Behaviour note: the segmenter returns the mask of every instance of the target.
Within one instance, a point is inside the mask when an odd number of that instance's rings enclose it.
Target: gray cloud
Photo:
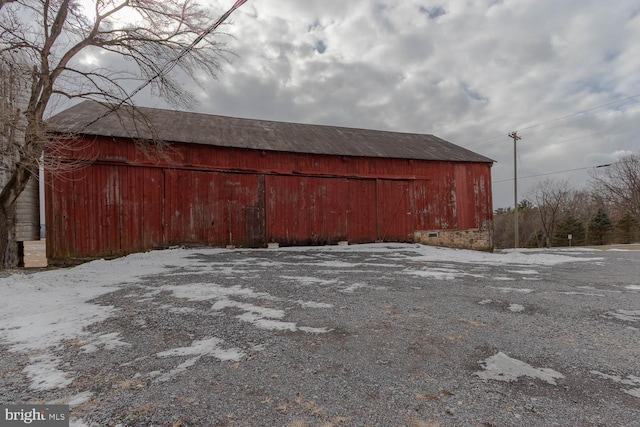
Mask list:
[[[446,14],[446,10],[441,6],[437,5],[437,6],[428,7],[424,6],[420,6],[419,8],[419,12],[426,15],[427,16],[431,19],[436,19],[441,16]]]

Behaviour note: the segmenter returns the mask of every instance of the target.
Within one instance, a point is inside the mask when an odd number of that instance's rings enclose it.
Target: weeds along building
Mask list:
[[[312,245],[384,241],[413,242],[486,250],[491,250],[492,214],[491,175],[492,160],[436,137],[426,135],[245,119],[147,108],[125,109],[109,114],[104,106],[87,100],[51,118],[48,125],[58,141],[46,153],[62,166],[57,172],[46,172],[45,198],[48,257],[53,264],[78,259],[115,256],[175,245],[264,247],[273,242],[282,245]],[[159,153],[147,147],[148,140],[163,141],[167,146]]]

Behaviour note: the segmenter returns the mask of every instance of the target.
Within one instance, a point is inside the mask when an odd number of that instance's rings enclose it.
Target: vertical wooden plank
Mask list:
[[[117,193],[118,207],[118,228],[120,239],[119,244],[115,250],[117,254],[125,252],[129,246],[129,237],[132,231],[132,219],[130,213],[131,209],[129,193],[131,188],[129,176],[130,168],[124,167],[118,167],[118,177],[117,181],[118,189]]]
[[[326,238],[326,243],[335,244],[340,241],[348,240],[347,234],[348,187],[347,180],[340,178],[333,178],[329,179],[325,179],[325,190],[323,204],[323,221],[324,225],[322,233]]]
[[[223,247],[229,243],[229,224],[227,212],[227,202],[225,196],[225,187],[226,177],[220,173],[213,174],[208,186],[209,210],[209,219],[211,226],[210,230],[211,234],[209,244],[213,246],[219,246]]]
[[[264,245],[264,213],[260,208],[259,193],[259,177],[254,174],[226,174],[227,196],[228,205],[230,215],[232,222],[231,227],[233,239],[232,245],[248,247],[246,246],[258,247]]]
[[[410,198],[410,209],[413,214],[413,230],[432,230],[436,227],[433,222],[433,215],[429,207],[429,201],[433,196],[430,191],[428,180],[415,180],[410,183],[410,190],[409,194]]]
[[[164,242],[169,245],[180,243],[179,238],[181,234],[180,217],[182,213],[178,210],[179,202],[177,198],[179,193],[178,184],[179,175],[176,170],[170,169],[164,170],[165,184],[165,202],[164,217],[165,235]]]
[[[299,234],[300,225],[298,222],[300,212],[305,212],[307,209],[304,199],[298,200],[304,190],[304,184],[299,178],[284,176],[267,176],[265,179],[265,189],[268,198],[267,207],[267,228],[269,232],[268,236],[269,241],[277,242],[283,245],[293,245],[300,243]],[[296,209],[290,209],[293,205]]]
[[[47,224],[47,256],[51,259],[63,259],[72,256],[71,248],[74,231],[70,226],[74,223],[68,219],[73,219],[73,206],[72,199],[69,195],[74,191],[73,184],[73,172],[61,174],[48,174],[48,185],[45,186],[49,208],[46,210]]]
[[[454,168],[454,183],[455,181],[454,189],[456,202],[457,220],[456,228],[461,229],[473,228],[473,220],[476,203],[472,185],[471,187],[467,178],[467,172],[470,170],[468,166],[463,164],[456,164]]]
[[[81,176],[82,186],[82,193],[81,197],[84,205],[83,225],[82,230],[84,234],[83,239],[85,243],[82,251],[83,255],[89,257],[94,253],[98,252],[99,250],[96,240],[97,228],[96,222],[91,219],[102,215],[96,208],[96,200],[92,195],[99,191],[94,174],[94,167],[78,170]]]
[[[409,185],[407,181],[377,180],[377,198],[378,204],[377,208],[379,225],[379,229],[381,233],[380,239],[384,241],[397,241],[404,242],[413,240],[412,219],[412,213],[410,209],[409,194]]]
[[[376,180],[354,179],[348,181],[348,208],[347,225],[348,241],[351,243],[360,243],[373,242],[378,239],[377,224],[376,199]]]
[[[143,221],[144,214],[142,208],[144,196],[144,167],[127,167],[127,182],[126,191],[123,196],[123,203],[127,217],[125,220],[127,233],[123,236],[122,248],[123,253],[138,252],[144,250]]]
[[[70,250],[77,256],[84,256],[88,251],[86,233],[87,235],[86,206],[86,188],[89,181],[85,179],[83,170],[75,170],[73,174],[73,193],[72,197],[73,205],[73,219],[69,218],[69,220],[74,221],[70,223],[74,225],[69,228],[73,230],[70,237]]]
[[[53,221],[56,216],[56,206],[53,195],[55,182],[51,173],[45,170],[44,175],[45,183],[44,187],[45,209],[45,226],[46,252],[47,258],[52,259],[56,257],[55,251],[57,240],[57,233],[54,232]]]
[[[110,254],[113,249],[114,240],[112,237],[115,232],[114,228],[112,227],[114,211],[112,202],[109,198],[113,198],[112,192],[109,186],[109,179],[110,171],[108,166],[98,165],[97,168],[98,174],[93,174],[99,176],[99,192],[100,196],[99,203],[96,208],[103,213],[101,216],[101,236],[100,253],[106,254]]]
[[[163,221],[163,243],[170,244],[172,240],[172,212],[173,200],[172,171],[168,169],[163,169],[164,186]]]
[[[153,248],[155,244],[163,244],[163,219],[164,197],[164,186],[163,173],[162,169],[156,168],[143,168],[143,175],[142,214],[142,246],[145,251]]]

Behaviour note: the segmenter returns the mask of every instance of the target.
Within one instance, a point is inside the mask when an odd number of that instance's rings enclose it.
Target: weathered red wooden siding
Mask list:
[[[409,181],[377,180],[377,214],[380,227],[380,240],[403,241],[408,241],[412,240],[413,226],[413,213],[410,209]]]
[[[376,181],[372,179],[349,179],[347,182],[348,187],[346,208],[347,210],[347,241],[354,243],[361,243],[370,242],[373,236],[375,236],[375,240],[379,240],[379,234],[377,216],[377,202]]]
[[[462,163],[299,154],[225,148],[199,145],[175,144],[162,157],[142,152],[128,141],[95,137],[90,145],[80,140],[69,157],[95,159],[91,166],[65,174],[47,175],[46,202],[48,255],[50,259],[93,257],[119,255],[174,244],[232,245],[246,247],[260,247],[271,241],[287,244],[322,244],[346,240],[355,243],[376,241],[412,241],[414,230],[449,230],[479,228],[490,224],[492,217],[489,163]]]
[[[275,175],[266,177],[265,184],[267,195],[267,240],[277,242],[286,245],[321,244],[336,243],[347,238],[347,219],[346,200],[347,184],[346,179],[297,176],[283,176]]]

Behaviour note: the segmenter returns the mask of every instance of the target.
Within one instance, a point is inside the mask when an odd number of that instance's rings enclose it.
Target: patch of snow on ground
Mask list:
[[[605,289],[599,289],[595,287],[591,286],[577,286],[578,289],[595,290],[602,292],[618,293],[622,293],[622,291]]]
[[[635,397],[640,398],[640,377],[635,376],[631,375],[627,376],[626,379],[616,375],[610,375],[594,370],[589,372],[604,379],[608,379],[620,384],[634,386],[637,388],[627,389],[623,389],[624,392]]]
[[[288,280],[296,281],[304,285],[310,285],[314,284],[323,285],[332,285],[338,283],[338,279],[330,279],[330,280],[313,277],[306,277],[284,276],[280,276],[280,278]]]
[[[194,340],[190,346],[175,348],[156,353],[156,356],[163,358],[166,357],[189,356],[202,356],[209,355],[223,361],[238,361],[245,355],[242,351],[236,348],[228,349],[222,349],[221,345],[224,341],[218,338],[213,337],[205,339],[199,340]]]
[[[94,393],[89,391],[85,391],[76,394],[72,396],[68,396],[63,398],[52,401],[47,402],[47,404],[52,405],[69,405],[73,407],[81,405],[89,401],[93,397]]]
[[[538,274],[538,271],[536,270],[532,270],[528,269],[530,270],[506,270],[507,272],[516,274],[529,275],[534,275]]]
[[[604,294],[588,293],[578,292],[572,291],[569,291],[565,292],[556,292],[560,294],[570,295],[574,295],[591,296],[603,297],[605,296]]]
[[[549,368],[535,368],[528,364],[519,360],[511,358],[502,352],[496,354],[480,362],[486,370],[473,373],[480,378],[486,380],[493,380],[509,382],[515,381],[522,376],[541,380],[556,386],[556,379],[561,379],[565,377],[562,374]]]
[[[238,348],[224,349],[221,346],[223,340],[214,337],[205,339],[193,341],[190,346],[171,349],[162,352],[156,353],[156,356],[161,358],[185,356],[193,356],[166,373],[162,373],[155,371],[149,375],[153,376],[157,376],[157,381],[162,382],[166,381],[178,374],[182,373],[195,364],[198,360],[204,356],[209,356],[214,357],[222,361],[239,361],[244,357],[245,353]]]
[[[362,265],[358,263],[353,263],[341,261],[320,261],[322,262],[301,263],[297,265],[308,265],[316,267],[320,267],[341,268],[354,268]]]
[[[32,357],[28,360],[30,364],[25,367],[23,371],[31,381],[30,388],[36,390],[49,390],[57,388],[63,388],[71,384],[73,381],[69,374],[58,369],[60,362],[60,358],[47,354]]]
[[[610,317],[613,317],[617,319],[625,321],[632,322],[640,321],[640,310],[631,311],[629,310],[617,310],[614,312],[607,312],[606,315]]]
[[[493,302],[491,299],[485,299],[479,302],[478,303],[478,304],[483,305],[489,304]]]
[[[177,268],[194,262],[186,259],[190,252],[182,250],[172,250],[136,254],[110,261],[98,260],[75,267],[29,274],[14,274],[0,280],[0,342],[8,345],[9,351],[33,354],[33,365],[24,368],[36,389],[63,387],[71,383],[58,368],[58,359],[48,353],[48,349],[57,347],[65,340],[82,339],[91,340],[93,335],[86,330],[88,326],[105,320],[118,312],[112,307],[89,303],[93,299],[118,289],[120,285],[137,283],[144,276],[166,272],[173,266]]]
[[[640,285],[629,285],[631,286],[626,286],[625,289],[634,290],[640,290]]]
[[[517,288],[501,287],[487,286],[486,288],[494,289],[498,290],[502,293],[509,293],[513,292],[520,293],[528,294],[534,292],[534,290],[533,289],[523,288]]]
[[[137,254],[110,261],[98,260],[69,269],[62,269],[30,274],[16,274],[0,280],[0,341],[10,344],[12,351],[25,351],[46,348],[57,345],[63,340],[86,334],[83,329],[87,326],[104,320],[113,314],[113,308],[87,303],[87,301],[118,289],[118,285],[136,283],[143,276],[160,273],[166,270],[165,266],[169,260],[173,263],[179,262],[183,251],[157,251],[159,252]]]
[[[368,267],[366,266],[376,267],[381,268],[379,267],[391,268],[395,268],[399,269],[404,267],[403,266],[396,264],[377,263],[373,262],[366,262],[359,265],[362,267]]]
[[[369,287],[367,284],[363,283],[354,283],[345,288],[340,290],[339,292],[348,293],[352,293],[357,290]]]
[[[82,392],[70,397],[66,402],[66,404],[70,405],[72,407],[81,405],[87,402],[93,397],[93,393],[89,391],[84,391],[86,392]]]
[[[434,268],[427,270],[421,270],[407,269],[403,271],[403,273],[425,278],[432,278],[440,280],[454,280],[457,276],[466,274],[459,270],[442,269]]]
[[[342,246],[335,245],[312,247],[289,247],[281,248],[277,250],[291,252],[312,251],[335,252],[355,252],[384,253],[386,258],[394,258],[409,259],[413,261],[425,261],[449,263],[461,263],[499,266],[506,265],[533,266],[531,265],[551,266],[569,262],[591,262],[604,259],[600,257],[580,257],[530,249],[507,250],[492,253],[460,249],[453,249],[414,244],[390,243],[373,243],[369,244]],[[579,249],[572,251],[562,251],[567,253],[576,252],[597,252],[584,249]]]
[[[225,299],[231,296],[243,298],[260,299],[276,299],[268,293],[260,292],[256,292],[249,288],[244,288],[239,285],[229,286],[227,287],[213,283],[192,283],[194,284],[176,285],[162,285],[161,289],[171,291],[177,298],[184,298],[193,301],[204,301],[216,299]]]
[[[302,307],[309,308],[332,308],[334,304],[323,303],[311,301],[307,301],[297,300],[296,303]]]
[[[525,308],[523,305],[519,304],[510,304],[508,308],[510,311],[515,312],[521,312],[525,310]]]
[[[131,344],[121,341],[119,337],[119,332],[113,332],[115,333],[104,334],[96,336],[90,337],[88,340],[89,342],[81,347],[84,352],[89,353],[97,351],[100,347],[107,350],[112,350],[117,347],[124,346],[130,346]]]
[[[251,304],[239,302],[227,299],[217,301],[212,307],[212,310],[219,311],[229,307],[238,308],[245,312],[235,317],[239,320],[250,323],[259,328],[263,329],[279,331],[289,331],[294,332],[298,330],[315,333],[325,333],[330,331],[325,328],[319,328],[299,327],[293,322],[286,322],[273,319],[283,319],[286,311],[282,310],[262,307]]]

